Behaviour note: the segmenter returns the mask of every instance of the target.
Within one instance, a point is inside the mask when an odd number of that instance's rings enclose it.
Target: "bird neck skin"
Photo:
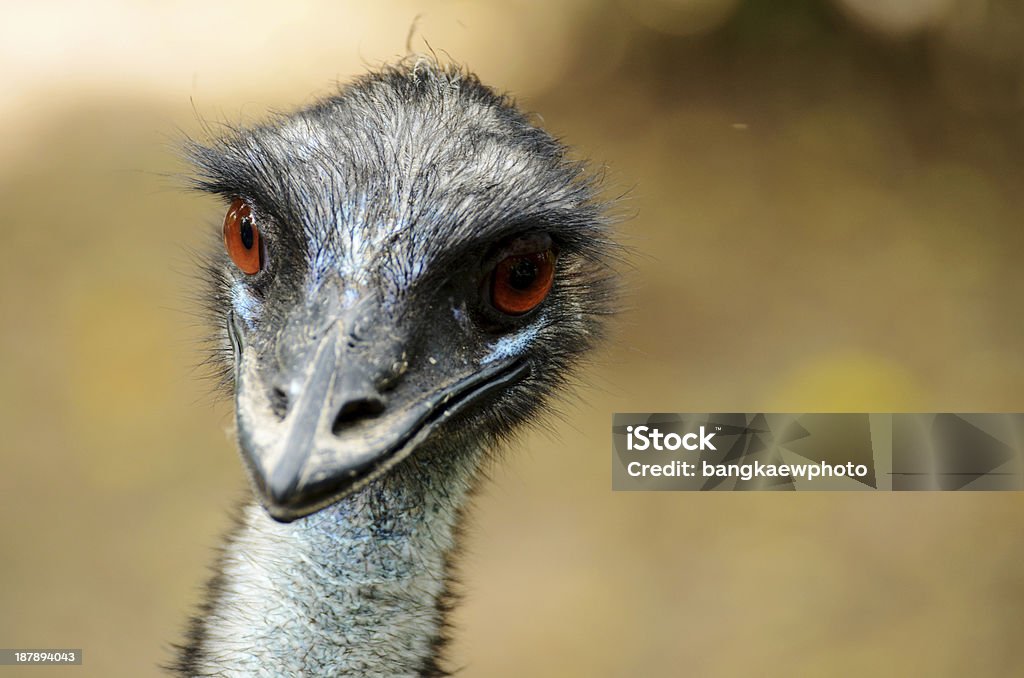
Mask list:
[[[194,632],[194,645],[185,651],[192,659],[186,671],[193,675],[239,676],[262,675],[345,676],[443,676],[435,660],[444,635],[444,613],[448,559],[455,546],[457,527],[476,469],[476,454],[447,459],[443,474],[435,465],[404,463],[394,472],[327,509],[290,524],[275,523],[259,505],[245,507],[241,526],[225,546],[220,573],[211,586],[210,612]]]

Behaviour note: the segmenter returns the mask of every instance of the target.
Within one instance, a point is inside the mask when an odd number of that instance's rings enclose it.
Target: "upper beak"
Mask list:
[[[371,361],[347,349],[336,325],[326,332],[304,362],[285,376],[294,386],[283,419],[271,402],[272,385],[266,383],[255,349],[241,344],[240,332],[232,319],[230,331],[236,354],[236,419],[240,448],[264,506],[275,519],[287,523],[325,508],[378,477],[407,456],[443,422],[472,403],[520,378],[526,372],[526,364],[500,360],[455,378],[439,379],[436,387],[413,392],[412,385],[389,392],[387,398],[379,392]]]

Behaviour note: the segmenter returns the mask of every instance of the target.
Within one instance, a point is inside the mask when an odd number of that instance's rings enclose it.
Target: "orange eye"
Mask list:
[[[554,274],[555,254],[551,248],[539,252],[510,255],[500,261],[494,269],[491,285],[491,302],[496,309],[508,315],[522,315],[534,309],[546,298],[552,287]]]
[[[259,272],[262,266],[261,253],[260,234],[253,217],[251,208],[240,198],[235,198],[226,213],[223,229],[224,240],[227,251],[232,260],[239,269],[245,273],[251,275]]]

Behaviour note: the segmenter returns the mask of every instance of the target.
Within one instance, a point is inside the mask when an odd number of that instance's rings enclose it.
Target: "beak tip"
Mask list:
[[[261,468],[255,469],[254,478],[263,506],[273,519],[282,523],[289,523],[314,513],[332,502],[331,497],[341,498],[361,476],[355,468],[334,477],[327,482],[301,483],[298,474],[279,467],[268,473]]]
[[[283,522],[289,522],[305,515],[309,511],[303,511],[304,504],[309,500],[307,489],[300,484],[298,474],[279,466],[268,473],[262,474],[259,483],[263,498],[263,502],[270,514],[277,520]]]
[[[305,515],[297,505],[303,498],[300,490],[297,475],[279,467],[269,469],[262,463],[259,454],[244,454],[249,467],[250,477],[256,494],[267,512],[278,522],[289,523]],[[248,452],[244,445],[243,451]]]
[[[293,504],[299,493],[297,491],[297,479],[293,477],[284,477],[280,474],[271,474],[265,481],[265,486],[264,490],[266,498],[270,504],[278,506],[287,506]]]
[[[306,513],[297,513],[285,507],[277,506],[265,501],[264,508],[274,521],[284,524],[292,523],[300,518],[305,517]]]

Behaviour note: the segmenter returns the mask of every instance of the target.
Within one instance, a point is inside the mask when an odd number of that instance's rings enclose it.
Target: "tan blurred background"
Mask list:
[[[203,248],[222,215],[215,201],[181,191],[175,145],[183,133],[201,133],[199,119],[246,121],[305,103],[374,64],[402,55],[413,18],[420,16],[412,47],[447,53],[543,116],[544,125],[607,168],[610,194],[626,192],[624,239],[635,251],[628,304],[616,337],[552,436],[530,434],[481,495],[462,566],[466,593],[451,658],[463,676],[1011,675],[1024,673],[1024,497],[1019,494],[613,494],[610,490],[610,416],[613,411],[1024,410],[1024,272],[1020,267],[1024,233],[1024,5],[991,0],[836,0],[832,1],[676,0],[449,2],[93,2],[3,3],[0,19],[0,647],[83,647],[84,667],[26,670],[33,676],[155,676],[194,605],[229,508],[242,494],[245,478],[226,431],[232,415],[193,366],[200,358],[189,248]]]

